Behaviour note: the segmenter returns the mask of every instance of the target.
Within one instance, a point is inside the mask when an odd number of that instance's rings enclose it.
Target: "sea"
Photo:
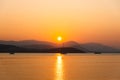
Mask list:
[[[18,53],[14,54],[4,53],[0,53],[0,80],[120,80],[120,54],[118,53],[104,53],[100,54],[86,53],[70,53],[66,54],[54,53]]]

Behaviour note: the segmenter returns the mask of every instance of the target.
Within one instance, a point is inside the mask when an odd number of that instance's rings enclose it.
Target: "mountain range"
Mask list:
[[[86,52],[90,53],[93,52],[91,53],[95,52],[110,53],[119,53],[120,51],[120,49],[117,49],[112,47],[97,43],[89,43],[81,44],[74,41],[72,41],[64,42],[63,44],[59,45],[55,43],[44,41],[30,40],[14,41],[8,41],[0,40],[0,52],[3,52],[8,51],[8,52],[12,50],[18,52],[27,52],[25,51],[34,52],[59,52],[59,50],[60,48],[67,52]]]

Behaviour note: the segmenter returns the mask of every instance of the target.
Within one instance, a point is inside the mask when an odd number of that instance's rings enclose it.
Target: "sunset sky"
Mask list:
[[[104,44],[116,47],[120,47],[120,0],[0,0],[0,40],[26,40],[30,39],[54,42],[56,42],[56,37],[58,36],[62,36],[64,41],[76,41],[82,43],[95,42]]]

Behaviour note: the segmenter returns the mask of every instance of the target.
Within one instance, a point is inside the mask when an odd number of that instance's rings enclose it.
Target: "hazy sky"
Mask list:
[[[81,43],[92,42],[97,42],[113,46],[120,46],[120,0],[0,0],[0,39],[5,40],[22,40],[29,39],[42,40],[54,42],[56,41],[56,37],[60,35],[63,36],[64,41],[67,41],[72,40],[77,41]]]

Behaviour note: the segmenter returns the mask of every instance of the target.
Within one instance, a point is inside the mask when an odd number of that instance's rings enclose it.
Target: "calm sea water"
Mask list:
[[[7,54],[0,54],[0,80],[120,80],[120,54],[98,54],[100,55],[92,54],[72,54],[62,55],[57,53],[55,54],[23,54],[25,53],[12,55],[5,53]]]

